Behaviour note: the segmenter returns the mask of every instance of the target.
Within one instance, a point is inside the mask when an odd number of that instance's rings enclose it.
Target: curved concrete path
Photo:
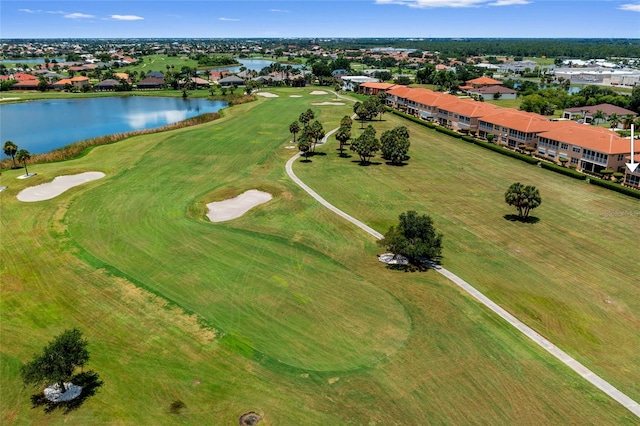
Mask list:
[[[447,278],[469,294],[552,355],[599,389],[622,405],[634,414],[640,418],[640,405],[628,396],[603,379],[531,328],[512,315],[461,278],[444,268],[438,266],[433,269]],[[362,229],[377,239],[382,239],[383,235],[377,231],[339,209],[328,202],[296,176],[292,168],[293,164],[302,154],[298,153],[287,161],[285,168],[290,178],[310,195],[328,209]],[[336,132],[337,128],[326,134],[321,143],[325,143],[330,135]]]

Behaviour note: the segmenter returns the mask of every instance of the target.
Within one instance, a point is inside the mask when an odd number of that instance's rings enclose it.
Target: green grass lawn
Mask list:
[[[332,95],[312,96],[309,89],[269,89],[281,96],[232,107],[221,120],[192,128],[138,137],[95,149],[81,159],[28,167],[38,175],[25,181],[15,179],[22,171],[5,171],[0,177],[2,208],[0,378],[0,422],[4,424],[235,424],[241,414],[253,410],[265,416],[264,424],[419,424],[423,423],[634,424],[635,418],[437,274],[392,272],[376,261],[378,248],[370,237],[317,204],[286,177],[283,165],[292,154],[288,124],[310,107],[329,131],[353,106],[312,106],[313,102],[333,99]],[[561,183],[539,185],[544,197],[540,223],[525,229],[500,217],[510,210],[489,196],[523,171],[480,150],[475,154],[486,164],[464,157],[461,142],[428,140],[415,142],[409,167],[360,166],[336,157],[333,144],[317,149],[328,153],[294,166],[301,177],[339,206],[383,231],[406,207],[427,207],[445,233],[445,265],[506,306],[516,297],[505,293],[505,281],[519,272],[508,291],[519,292],[519,305],[541,316],[539,329],[547,327],[582,353],[588,333],[600,339],[600,351],[585,351],[585,359],[630,394],[636,369],[628,357],[637,310],[630,288],[614,285],[598,273],[578,292],[570,275],[598,272],[592,264],[578,271],[569,255],[561,278],[545,282],[537,265],[521,261],[559,244],[538,231],[552,225],[567,233],[565,215],[580,229],[590,217],[574,197],[555,205],[562,191]],[[105,385],[76,412],[44,414],[41,408],[32,408],[29,397],[33,390],[21,387],[18,367],[62,329],[79,326],[90,342],[90,367],[99,373]],[[213,224],[204,219],[205,203],[231,197],[254,187],[274,194],[274,199],[232,222]],[[20,203],[14,197],[21,188],[51,180],[56,175],[101,170],[108,176],[41,203]],[[590,243],[598,256],[588,255],[584,261],[612,262],[613,273],[636,272],[618,257],[607,239]],[[589,188],[596,212],[628,201],[597,188]],[[579,251],[577,236],[559,233],[567,249]],[[605,291],[612,302],[594,306],[592,291]],[[169,413],[169,406],[178,399],[187,405],[180,415]],[[635,232],[630,220],[622,217],[623,227],[612,226],[610,231]],[[607,320],[615,320],[609,337],[599,335]],[[388,113],[381,125],[396,124]],[[615,354],[604,345],[620,343]],[[625,370],[609,375],[614,365]],[[565,304],[557,319],[559,301]],[[620,329],[625,317],[628,330]]]
[[[445,236],[444,266],[474,285],[508,310],[636,399],[640,398],[638,353],[636,348],[640,346],[640,300],[636,297],[639,287],[634,277],[640,274],[636,247],[640,232],[640,203],[636,200],[528,165],[446,136],[387,113],[384,121],[372,123],[380,132],[397,125],[409,126],[412,138],[411,159],[406,167],[391,167],[383,164],[362,167],[334,155],[335,142],[324,148],[330,154],[311,168],[301,164],[295,168],[300,177],[331,202],[384,233],[402,211],[412,209],[430,214]],[[544,203],[532,213],[541,221],[532,225],[509,222],[502,216],[514,213],[504,202],[504,193],[509,185],[517,181],[539,187]],[[361,201],[356,204],[349,202],[356,197]]]

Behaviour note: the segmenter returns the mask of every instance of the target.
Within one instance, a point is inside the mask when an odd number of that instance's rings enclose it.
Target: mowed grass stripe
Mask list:
[[[444,266],[469,282],[489,297],[635,399],[640,398],[638,352],[634,349],[640,346],[640,301],[636,296],[638,284],[632,277],[640,275],[635,247],[640,234],[637,215],[615,215],[615,212],[637,212],[640,206],[635,200],[515,161],[386,114],[385,121],[373,123],[380,132],[398,125],[409,126],[412,138],[411,159],[408,166],[398,168],[381,165],[359,167],[349,159],[340,159],[335,154],[336,143],[323,147],[329,154],[324,162],[317,162],[311,167],[301,164],[295,166],[296,173],[327,200],[383,233],[401,212],[412,209],[432,215],[438,228],[445,234]],[[502,216],[514,213],[504,202],[505,189],[516,180],[539,187],[544,203],[532,213],[542,221],[532,225],[509,222]]]
[[[401,305],[381,291],[319,253],[307,254],[296,244],[255,235],[251,237],[226,230],[225,225],[203,224],[186,218],[186,211],[196,196],[207,189],[242,180],[255,168],[259,168],[283,144],[282,129],[287,129],[291,119],[266,102],[252,110],[253,117],[249,120],[241,116],[231,118],[226,126],[210,125],[194,129],[186,139],[177,134],[157,145],[136,167],[118,176],[81,199],[69,211],[70,234],[89,252],[156,292],[203,317],[214,327],[218,327],[268,357],[294,367],[313,370],[343,370],[368,366],[389,355],[406,339],[408,323]],[[286,214],[286,200],[275,200],[276,214]],[[300,100],[280,99],[281,103],[301,104]],[[320,287],[316,282],[320,275],[328,281]]]

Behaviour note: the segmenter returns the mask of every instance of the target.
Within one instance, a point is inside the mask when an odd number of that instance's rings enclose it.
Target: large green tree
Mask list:
[[[25,169],[25,174],[28,175],[27,162],[31,159],[31,155],[28,150],[23,149],[19,149],[21,150],[18,150],[15,156],[16,160],[20,163],[22,163]]]
[[[376,137],[376,132],[373,126],[369,125],[359,137],[352,142],[350,149],[358,154],[362,164],[368,164],[370,160],[380,148],[380,143]]]
[[[13,169],[17,168],[16,163],[16,159],[15,157],[18,150],[18,146],[13,142],[9,140],[8,140],[4,142],[3,150],[4,154],[11,157],[13,162]]]
[[[440,264],[442,257],[442,234],[436,231],[431,218],[427,214],[419,215],[414,211],[408,211],[399,215],[399,222],[397,226],[391,226],[383,239],[377,243],[396,255],[401,255],[407,258],[410,263],[420,269],[425,269],[430,264]]]
[[[385,131],[380,138],[382,157],[391,162],[392,164],[397,165],[401,164],[407,157],[410,145],[409,137],[409,133],[406,127],[402,126],[399,126],[391,130]]]
[[[511,185],[505,193],[505,202],[510,205],[516,207],[520,220],[526,220],[529,216],[531,210],[537,208],[542,202],[539,190],[533,186],[526,186],[518,182]]]
[[[65,331],[59,335],[44,348],[41,354],[35,355],[33,359],[28,363],[23,365],[21,369],[21,375],[26,385],[38,385],[47,384],[52,382],[57,383],[63,394],[66,391],[65,382],[69,382],[72,378],[76,369],[84,366],[89,361],[89,353],[86,347],[88,343],[82,336],[81,330],[75,329]]]

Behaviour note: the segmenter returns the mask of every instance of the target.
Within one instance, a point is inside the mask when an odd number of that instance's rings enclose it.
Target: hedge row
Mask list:
[[[587,176],[584,174],[572,169],[560,166],[556,164],[544,162],[541,162],[541,167],[576,179],[581,180],[586,180]]]
[[[630,188],[623,186],[620,184],[616,183],[606,180],[591,177],[589,179],[589,183],[615,191],[632,197],[640,199],[640,191]]]
[[[580,180],[586,180],[588,176],[573,169],[560,166],[556,164],[541,161],[534,157],[516,152],[498,145],[482,141],[466,135],[462,135],[454,131],[420,119],[399,111],[392,110],[392,113],[419,124],[435,130],[442,133],[488,149],[493,151],[525,162],[531,164],[540,164],[542,168]],[[640,191],[635,190],[610,181],[592,177],[589,177],[589,183],[633,197],[640,199]]]
[[[474,139],[473,143],[477,145],[491,150],[507,156],[521,160],[530,164],[538,164],[539,160],[533,157],[510,150],[501,146],[479,140]]]

